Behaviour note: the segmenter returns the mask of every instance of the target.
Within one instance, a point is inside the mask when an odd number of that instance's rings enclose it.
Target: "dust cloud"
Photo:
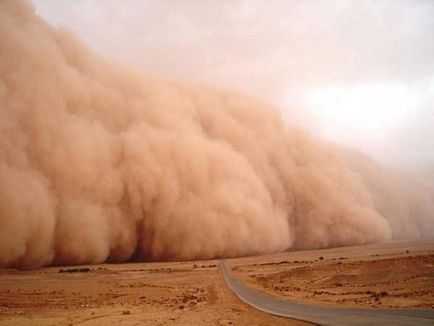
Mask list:
[[[204,85],[175,81],[137,73],[128,68],[108,62],[91,52],[70,31],[53,28],[36,15],[31,5],[24,1],[4,0],[0,4],[0,266],[26,268],[55,264],[79,264],[127,261],[131,259],[162,260],[228,257],[274,252],[295,248],[319,248],[384,241],[393,238],[433,236],[433,198],[431,190],[414,183],[402,183],[400,177],[391,176],[366,158],[319,141],[303,131],[284,123],[275,109],[258,99]]]

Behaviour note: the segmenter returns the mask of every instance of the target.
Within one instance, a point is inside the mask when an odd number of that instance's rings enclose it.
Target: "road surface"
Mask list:
[[[244,285],[240,281],[233,277],[229,271],[225,260],[220,260],[219,265],[224,278],[230,289],[244,302],[260,310],[274,315],[296,319],[323,325],[370,325],[374,324],[383,325],[434,325],[434,310],[402,309],[378,309],[362,308],[340,307],[329,307],[310,304],[304,304],[296,303],[286,300],[273,297]]]

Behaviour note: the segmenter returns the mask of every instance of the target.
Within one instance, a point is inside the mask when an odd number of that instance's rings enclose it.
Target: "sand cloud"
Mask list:
[[[127,261],[131,259],[184,259],[226,257],[275,252],[292,248],[314,248],[375,242],[395,238],[430,236],[434,234],[426,225],[432,225],[433,199],[430,189],[409,183],[400,177],[391,176],[369,160],[318,141],[299,129],[285,125],[275,109],[255,98],[198,84],[163,79],[139,73],[104,60],[90,51],[70,32],[53,28],[35,15],[32,7],[26,2],[7,0],[0,4],[0,265],[29,268],[52,264],[74,264]],[[400,187],[390,187],[398,178]]]

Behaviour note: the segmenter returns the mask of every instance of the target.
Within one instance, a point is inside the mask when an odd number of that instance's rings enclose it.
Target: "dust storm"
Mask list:
[[[243,256],[294,249],[311,249],[370,243],[396,239],[429,237],[434,235],[434,198],[432,189],[410,178],[389,172],[364,155],[329,144],[292,125],[285,123],[276,109],[260,99],[198,83],[171,80],[141,73],[104,59],[94,53],[69,31],[52,27],[35,14],[33,7],[25,1],[0,1],[0,266],[26,268],[64,264],[68,265],[137,260],[180,260]]]

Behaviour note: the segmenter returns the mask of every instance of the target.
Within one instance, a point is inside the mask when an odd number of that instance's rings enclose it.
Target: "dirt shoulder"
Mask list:
[[[396,242],[374,245],[331,249],[327,250],[298,252],[231,260],[229,264],[233,267],[235,275],[249,285],[272,295],[289,299],[300,302],[340,306],[398,308],[417,308],[434,309],[434,241],[415,241],[413,242]]]

